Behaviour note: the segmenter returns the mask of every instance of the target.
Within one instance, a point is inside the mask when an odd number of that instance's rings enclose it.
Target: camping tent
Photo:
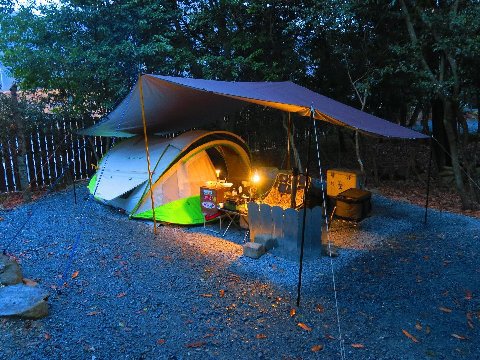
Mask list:
[[[180,224],[197,224],[205,221],[200,206],[199,188],[207,181],[216,180],[216,175],[213,161],[220,157],[228,175],[229,180],[237,182],[250,177],[250,162],[248,148],[241,138],[229,132],[217,131],[210,132],[197,130],[187,132],[171,139],[153,135],[149,137],[150,159],[152,166],[152,186],[156,220]],[[143,136],[137,136],[122,141],[107,152],[100,162],[98,170],[89,185],[90,192],[98,199],[112,206],[123,209],[132,217],[152,219],[153,215],[144,140]]]

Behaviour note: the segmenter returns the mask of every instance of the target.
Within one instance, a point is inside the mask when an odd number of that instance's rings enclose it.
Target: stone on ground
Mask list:
[[[0,254],[0,285],[12,285],[17,284],[22,282],[22,273],[20,267],[17,262],[4,254]]]
[[[42,318],[48,315],[48,305],[46,301],[49,295],[48,292],[40,287],[34,287],[21,284],[0,287],[0,316],[19,317],[33,319],[37,319]]]
[[[243,245],[243,255],[251,258],[256,259],[260,258],[265,252],[265,248],[262,244],[251,242],[249,242]]]
[[[265,234],[257,234],[254,239],[254,242],[260,244],[264,246],[267,251],[272,249],[275,247],[276,243],[275,239],[272,238],[271,235]]]

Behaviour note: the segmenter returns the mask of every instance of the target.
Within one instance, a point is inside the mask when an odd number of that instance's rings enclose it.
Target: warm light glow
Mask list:
[[[219,178],[220,174],[221,171],[218,169],[215,170],[217,179]]]
[[[258,173],[256,171],[252,177],[252,182],[255,183],[259,183],[260,181],[260,177]]]

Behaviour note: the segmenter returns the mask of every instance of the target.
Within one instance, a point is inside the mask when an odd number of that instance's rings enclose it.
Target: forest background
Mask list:
[[[69,167],[75,179],[88,177],[101,156],[117,139],[84,138],[75,135],[75,130],[92,124],[113,109],[129,92],[141,73],[236,81],[279,81],[290,80],[329,97],[389,120],[432,135],[434,191],[437,207],[456,207],[461,211],[478,209],[480,202],[480,151],[478,147],[480,132],[478,109],[480,105],[480,1],[379,0],[353,1],[313,0],[304,1],[226,0],[179,1],[127,0],[121,1],[63,0],[39,4],[0,0],[0,62],[8,68],[19,85],[0,95],[0,191],[28,190],[53,184]],[[424,203],[431,143],[381,139],[360,135],[359,151],[369,183],[386,193]],[[254,106],[227,117],[214,127],[234,131],[248,141],[257,164],[286,167],[287,114]],[[322,167],[359,167],[355,149],[355,133],[322,123],[320,141]],[[304,163],[308,120],[292,115],[298,152]]]

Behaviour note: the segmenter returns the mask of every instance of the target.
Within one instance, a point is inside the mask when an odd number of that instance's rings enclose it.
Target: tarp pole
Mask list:
[[[427,176],[427,180],[426,199],[425,208],[424,221],[425,226],[427,223],[427,216],[429,201],[430,182],[431,178],[431,170],[433,153],[432,140],[430,137],[430,149],[429,162]]]
[[[310,151],[312,134],[314,117],[314,110],[312,105],[310,112],[310,127],[308,135],[307,159],[306,166],[305,181],[305,185],[303,197],[303,208],[302,231],[301,243],[300,254],[300,259],[298,280],[297,293],[297,299],[296,303],[297,307],[300,305],[302,276],[303,266],[304,245],[305,239],[305,229],[306,221],[307,205],[307,201],[309,186],[310,158]]]
[[[290,143],[291,125],[291,114],[289,111],[288,116],[288,120],[287,139],[287,169],[290,170],[290,156],[291,158]]]
[[[139,74],[139,87],[141,107],[142,119],[143,125],[144,139],[145,147],[147,162],[147,166],[149,178],[149,189],[152,209],[152,213],[154,226],[153,229],[156,235],[156,226],[155,209],[153,193],[152,184],[152,175],[150,161],[149,149],[146,122],[144,104],[143,87],[142,80],[142,76],[143,75]]]

